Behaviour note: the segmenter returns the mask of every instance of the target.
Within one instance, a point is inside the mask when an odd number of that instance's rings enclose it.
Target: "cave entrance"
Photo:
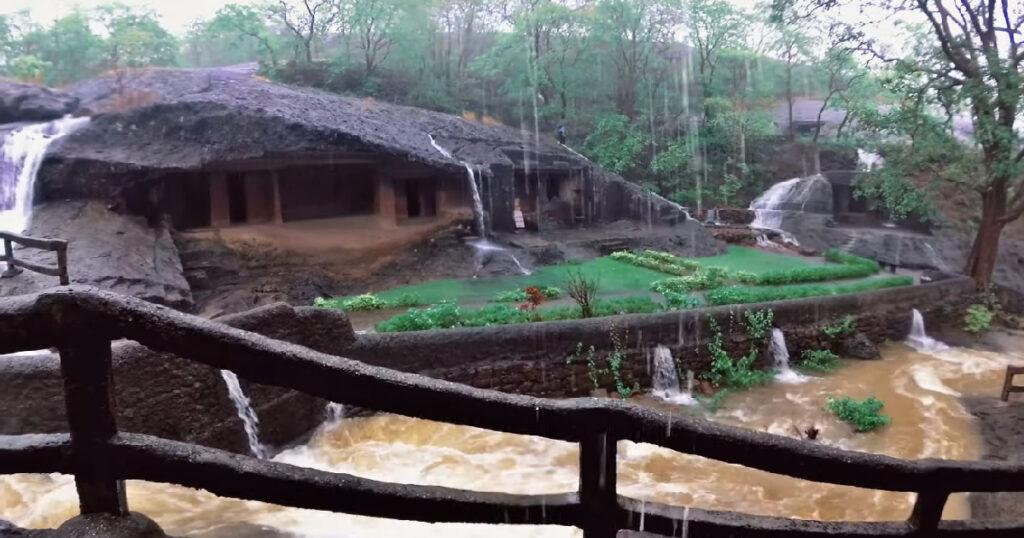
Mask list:
[[[234,173],[227,176],[229,215],[229,220],[231,224],[242,224],[247,222],[248,218],[248,203],[245,178],[242,173]]]
[[[396,191],[396,208],[399,218],[409,218],[432,217],[437,216],[437,188],[436,183],[432,178],[400,179]]]

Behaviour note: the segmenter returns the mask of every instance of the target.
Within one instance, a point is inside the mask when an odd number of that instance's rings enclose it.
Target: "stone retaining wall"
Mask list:
[[[727,350],[742,355],[751,347],[743,323],[744,311],[771,308],[775,313],[775,325],[785,332],[792,354],[828,346],[819,327],[849,314],[857,316],[857,330],[875,342],[901,339],[909,332],[912,308],[921,310],[929,322],[937,322],[974,294],[974,282],[966,277],[936,283],[861,294],[679,312],[472,329],[407,333],[354,335],[345,315],[336,311],[273,305],[222,319],[226,324],[376,365],[502,391],[554,397],[587,395],[593,389],[584,359],[566,363],[577,348],[594,346],[603,357],[611,347],[611,331],[620,335],[625,357],[622,370],[628,378],[649,387],[651,353],[656,345],[668,346],[684,368],[700,373],[710,364],[707,350],[710,318],[722,327]],[[245,453],[247,446],[241,424],[217,370],[165,354],[157,353],[129,341],[114,346],[114,370],[119,426],[123,431],[148,434]],[[0,434],[47,433],[67,431],[58,358],[50,353],[34,357],[0,357]],[[323,421],[325,401],[290,390],[242,382],[260,419],[261,437],[265,444],[280,447],[299,440]]]
[[[830,347],[820,328],[849,314],[857,317],[856,329],[874,343],[902,339],[909,333],[912,309],[919,309],[928,321],[937,323],[945,317],[943,308],[953,308],[974,294],[975,286],[972,279],[962,277],[930,284],[849,295],[795,300],[766,304],[719,307],[687,311],[471,329],[359,335],[344,356],[406,372],[417,372],[483,388],[553,397],[586,395],[593,389],[584,360],[567,361],[579,347],[611,350],[611,332],[619,333],[626,356],[622,371],[645,386],[649,386],[651,353],[658,344],[669,347],[682,368],[701,373],[711,364],[706,345],[711,335],[709,320],[713,318],[723,330],[726,349],[735,356],[748,352],[751,344],[745,330],[744,311],[773,309],[776,327],[783,329],[792,357],[805,350]],[[764,353],[759,360],[762,366],[769,359]]]

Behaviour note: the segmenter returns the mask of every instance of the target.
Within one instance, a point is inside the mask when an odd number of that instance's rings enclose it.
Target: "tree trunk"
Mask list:
[[[983,196],[982,217],[964,272],[975,280],[981,290],[990,287],[997,259],[1000,236],[1005,224],[1000,218],[1004,215],[1006,207],[1006,189],[994,184]]]

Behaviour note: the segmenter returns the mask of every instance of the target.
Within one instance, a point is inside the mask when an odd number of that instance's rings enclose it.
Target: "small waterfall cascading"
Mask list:
[[[687,371],[687,389],[684,393],[680,388],[676,363],[669,349],[663,345],[658,345],[655,349],[653,357],[654,363],[652,378],[652,394],[668,402],[680,405],[696,405],[697,401],[692,395],[694,380],[692,371]]]
[[[881,155],[861,149],[857,149],[858,161],[858,168],[862,171],[867,171],[869,172],[875,169],[880,168],[885,165],[885,159]]]
[[[62,119],[44,123],[33,124],[18,128],[5,136],[0,147],[0,230],[16,233],[23,233],[31,222],[34,186],[36,177],[47,150],[53,142],[80,129],[91,120],[87,117],[73,118],[69,116]]]
[[[918,309],[914,309],[912,313],[912,325],[910,333],[906,339],[906,343],[918,351],[924,353],[934,353],[950,350],[949,346],[927,335],[923,316]]]
[[[800,244],[793,235],[782,229],[783,223],[787,214],[805,211],[807,204],[810,200],[816,185],[822,182],[829,183],[824,177],[818,174],[810,177],[789,179],[775,184],[763,193],[750,204],[749,209],[754,212],[755,218],[749,227],[753,229],[771,231],[779,234],[784,242],[796,246]]]
[[[476,250],[479,259],[478,264],[482,267],[487,257],[497,255],[505,255],[515,264],[520,273],[525,276],[533,273],[525,267],[512,252],[505,248],[486,239],[477,239],[468,243]]]
[[[776,328],[772,332],[770,350],[774,360],[774,365],[777,372],[775,376],[775,381],[782,383],[793,384],[804,383],[808,378],[798,373],[791,368],[789,361],[790,358],[784,334],[781,330]]]
[[[327,423],[332,425],[344,420],[344,406],[341,404],[333,402],[329,402],[325,408]]]
[[[475,230],[480,238],[486,238],[487,234],[482,198],[477,183],[477,178],[472,165],[465,161],[458,160],[447,150],[438,144],[431,134],[427,134],[432,146],[447,159],[456,160],[466,169],[468,181],[472,198]]]
[[[228,390],[229,395],[235,406],[239,417],[243,424],[250,450],[256,458],[266,459],[268,455],[266,450],[259,440],[258,419],[250,400],[241,387],[237,375],[229,370],[221,370],[222,377]]]

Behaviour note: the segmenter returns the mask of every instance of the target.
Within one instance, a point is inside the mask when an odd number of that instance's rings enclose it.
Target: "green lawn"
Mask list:
[[[415,294],[426,304],[433,304],[446,300],[454,300],[461,303],[486,303],[498,293],[532,286],[565,288],[568,271],[579,271],[598,280],[600,295],[620,295],[628,293],[649,294],[652,282],[671,276],[657,271],[635,266],[606,257],[579,263],[562,264],[538,268],[532,275],[470,279],[447,279],[430,281],[391,289],[375,293],[380,299],[389,300]],[[730,247],[727,254],[693,259],[703,265],[721,267],[734,271],[744,271],[756,273],[821,265],[803,258],[767,252],[745,247]]]
[[[729,246],[727,254],[709,257],[697,258],[691,258],[696,262],[706,267],[713,266],[721,267],[731,271],[741,271],[759,274],[774,271],[800,268],[823,264],[796,256],[773,253],[748,247],[736,246]]]
[[[598,280],[601,293],[610,295],[626,293],[648,293],[652,282],[665,278],[665,274],[603,257],[597,259],[575,264],[563,264],[538,268],[532,275],[470,279],[461,280],[449,279],[430,281],[383,291],[376,294],[380,298],[386,300],[413,294],[418,296],[424,303],[433,304],[445,300],[454,300],[464,303],[486,303],[498,293],[531,286],[544,287],[552,286],[565,289],[568,271],[578,271]]]

